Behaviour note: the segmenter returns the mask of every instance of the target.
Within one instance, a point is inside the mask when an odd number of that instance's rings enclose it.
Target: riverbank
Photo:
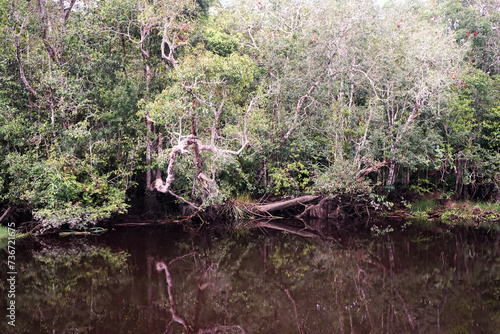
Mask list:
[[[120,214],[99,222],[95,226],[105,227],[180,224],[196,228],[204,224],[219,225],[223,227],[234,226],[257,219],[274,219],[291,218],[307,220],[321,220],[323,224],[347,225],[351,220],[363,220],[368,230],[375,226],[380,227],[376,222],[387,217],[394,218],[401,218],[402,225],[406,224],[406,220],[414,221],[418,220],[420,224],[440,225],[444,228],[461,226],[491,231],[500,231],[500,202],[454,201],[437,193],[418,196],[385,196],[381,195],[365,196],[341,195],[331,196],[309,195],[293,197],[277,197],[263,201],[247,198],[230,199],[226,203],[214,205],[194,212],[184,211],[179,205],[147,206],[136,203],[127,214]],[[16,221],[16,216],[8,215],[3,223],[14,222],[19,233],[39,234],[40,223],[33,221]],[[43,232],[59,232],[68,229],[64,227],[58,230],[48,230]],[[11,212],[22,210],[17,208]]]
[[[455,201],[447,199],[442,200],[431,197],[426,198],[422,197],[410,203],[400,203],[397,210],[389,215],[399,215],[415,220],[440,223],[448,227],[460,226],[495,231],[500,231],[500,203],[496,202],[487,202],[464,200]],[[390,214],[386,212],[381,215],[387,215]]]

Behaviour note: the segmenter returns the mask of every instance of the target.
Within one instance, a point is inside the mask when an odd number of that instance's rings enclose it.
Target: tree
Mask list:
[[[88,26],[94,19],[95,3],[77,2],[17,1],[12,3],[6,23],[7,30],[5,36],[7,73],[12,78],[8,93],[10,106],[2,116],[4,122],[1,126],[3,148],[0,157],[4,182],[2,200],[11,205],[23,206],[31,210],[41,229],[61,226],[66,223],[73,227],[81,228],[127,209],[125,192],[129,184],[134,157],[133,142],[128,135],[132,132],[120,126],[127,121],[130,102],[135,104],[135,100],[116,96],[112,103],[107,104],[105,96],[110,97],[112,92],[103,93],[105,87],[114,86],[121,80],[115,75],[123,70],[115,57],[106,57],[106,51],[114,48],[113,42],[98,33],[94,26]],[[133,87],[129,81],[122,86],[124,91]],[[108,106],[115,104],[123,109],[119,111]]]
[[[462,44],[467,42],[471,44],[471,48],[467,55],[467,61],[476,67],[491,75],[495,75],[500,74],[500,57],[497,51],[500,46],[500,5],[498,2],[489,0],[476,0],[464,2],[452,0],[441,3],[434,4],[439,10],[434,17],[438,20],[448,21],[449,28],[455,32],[457,43]]]
[[[106,5],[103,11],[104,16],[119,14],[111,21],[112,25],[103,28],[121,36],[136,46],[139,50],[145,66],[144,70],[146,87],[145,95],[148,100],[152,94],[151,87],[153,78],[155,74],[151,67],[152,61],[155,57],[155,49],[158,45],[154,41],[155,37],[161,36],[160,47],[160,57],[175,69],[179,65],[176,57],[178,48],[187,44],[189,40],[189,34],[192,29],[192,23],[190,18],[196,7],[195,1],[189,0],[181,1],[160,1],[156,2],[142,1],[112,2]],[[147,129],[145,149],[146,175],[146,186],[148,190],[154,190],[151,186],[151,159],[154,143],[153,124],[148,114],[144,115]],[[158,150],[162,151],[163,133],[158,133]],[[161,176],[159,169],[156,173]]]
[[[407,151],[402,144],[416,128],[417,121],[423,116],[434,117],[446,101],[447,91],[457,80],[466,46],[459,48],[445,26],[425,14],[423,4],[397,4],[380,9],[370,1],[359,3],[321,2],[310,5],[300,1],[266,1],[257,6],[250,2],[243,1],[232,9],[231,15],[241,23],[233,22],[227,24],[241,39],[242,51],[249,54],[266,67],[269,95],[267,110],[275,131],[269,134],[270,141],[278,145],[281,152],[289,150],[295,145],[302,149],[295,159],[309,159],[320,165],[346,164],[357,169],[357,177],[362,177],[372,171],[388,168],[386,182],[390,187],[395,183],[397,165]],[[287,160],[295,156],[290,154]]]
[[[142,113],[149,116],[157,127],[164,127],[166,138],[172,148],[167,156],[159,156],[160,162],[168,164],[165,182],[158,173],[154,186],[159,192],[172,193],[178,154],[185,154],[187,149],[192,153],[195,171],[190,197],[199,200],[204,204],[212,203],[222,198],[216,183],[219,168],[228,163],[228,156],[238,156],[251,143],[253,132],[263,120],[259,108],[259,88],[254,81],[258,71],[257,66],[248,57],[233,53],[225,57],[198,48],[194,54],[185,58],[172,74],[173,84],[156,97],[154,102],[144,105]],[[205,153],[211,153],[212,157],[207,157]],[[181,174],[187,174],[188,170],[183,170]]]
[[[388,166],[387,185],[392,186],[395,181],[397,160],[407,154],[407,150],[401,150],[401,143],[415,127],[416,123],[421,115],[427,118],[437,116],[446,100],[448,88],[455,84],[460,71],[464,48],[460,49],[453,41],[453,36],[447,33],[446,28],[427,17],[414,14],[415,8],[404,5],[386,9],[392,20],[379,20],[379,33],[367,39],[365,61],[358,65],[358,69],[369,81],[372,96],[384,114],[378,115],[377,126],[382,128],[380,149]]]

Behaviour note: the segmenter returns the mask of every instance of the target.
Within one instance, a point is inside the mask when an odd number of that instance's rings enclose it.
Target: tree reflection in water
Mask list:
[[[99,238],[100,247],[90,239],[77,247],[78,240],[64,246],[39,245],[35,252],[26,247],[19,256],[18,325],[13,333],[296,333],[497,333],[500,325],[500,243],[498,239],[459,232],[454,234],[443,231],[408,231],[375,236],[358,237],[340,233],[325,238],[326,232],[317,228],[288,228],[285,223],[260,222],[260,229],[245,229],[219,235],[211,231],[196,237],[181,235],[170,236],[170,230],[141,230],[136,233],[121,231]],[[1,293],[5,293],[5,280],[2,276]]]
[[[195,330],[195,326],[188,324],[179,314],[177,310],[177,306],[175,302],[174,291],[173,292],[174,285],[172,277],[170,273],[169,267],[174,262],[190,255],[195,255],[195,253],[191,253],[178,257],[168,262],[168,266],[165,262],[161,261],[156,262],[156,269],[159,271],[164,271],[167,288],[169,303],[169,310],[171,314],[172,320],[168,325],[165,332],[170,332],[172,322],[180,323],[184,329],[189,333],[220,333],[233,332],[233,330],[238,329],[242,333],[246,332],[239,326],[229,326],[217,325],[211,328],[207,328]],[[210,285],[207,282],[203,283],[200,282],[197,286],[200,292]],[[196,304],[194,309],[198,308]],[[197,297],[197,303],[199,300]]]

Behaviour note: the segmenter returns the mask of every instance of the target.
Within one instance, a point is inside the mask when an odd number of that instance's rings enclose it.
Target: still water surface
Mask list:
[[[17,264],[16,327],[7,326],[5,318],[0,325],[1,333],[135,333],[467,333],[500,333],[500,238],[465,231],[453,233],[442,230],[409,229],[390,233],[346,233],[329,238],[309,238],[304,230],[278,231],[262,227],[218,234],[210,230],[187,234],[178,228],[148,227],[115,229],[101,236],[54,238],[18,241],[16,258]],[[2,261],[0,293],[7,296],[6,269]],[[6,308],[6,300],[2,298],[2,310]]]

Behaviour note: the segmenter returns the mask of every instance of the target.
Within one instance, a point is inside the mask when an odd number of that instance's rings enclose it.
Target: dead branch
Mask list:
[[[171,22],[165,22],[164,27],[161,46],[161,57],[171,63],[174,68],[177,68],[178,64],[178,63],[174,56],[174,53],[176,49],[179,45],[175,45],[175,40],[178,34],[174,33],[172,41],[168,36],[168,29],[171,24]],[[165,45],[166,43],[169,49],[168,56],[165,52]]]
[[[25,75],[24,67],[22,62],[21,55],[21,50],[20,46],[19,39],[26,24],[26,19],[25,17],[21,25],[19,33],[14,35],[14,44],[16,51],[16,57],[18,62],[21,80],[30,93],[34,95],[36,98],[40,98],[39,97],[36,91],[32,88]]]
[[[357,172],[357,178],[360,178],[365,176],[371,173],[372,172],[377,171],[386,166],[391,161],[386,159],[381,162],[374,164],[369,167],[363,169]]]
[[[306,195],[294,199],[283,201],[262,205],[258,205],[254,207],[257,210],[261,212],[270,212],[282,210],[291,207],[298,205],[304,205],[304,203],[310,202],[317,199],[321,197],[322,196],[314,195]]]
[[[189,145],[191,145],[196,138],[196,136],[191,134],[172,148],[172,151],[169,156],[170,158],[169,165],[167,169],[167,177],[165,182],[159,179],[155,180],[152,186],[159,191],[163,193],[166,193],[170,191],[170,187],[175,178],[174,175],[174,168],[177,157],[178,154],[183,152]]]
[[[13,207],[8,207],[5,212],[4,212],[0,218],[0,222],[7,216],[12,208]]]
[[[176,194],[171,191],[168,192],[168,193],[187,204],[193,208],[197,211],[201,210],[200,209],[200,208],[191,202],[183,198],[183,197]]]
[[[280,142],[282,146],[286,140],[290,137],[297,128],[299,124],[298,125],[298,120],[299,114],[303,104],[307,98],[310,98],[310,95],[320,82],[318,81],[312,85],[311,86],[306,94],[300,98],[297,104],[294,117],[293,124],[292,126],[282,138]]]

